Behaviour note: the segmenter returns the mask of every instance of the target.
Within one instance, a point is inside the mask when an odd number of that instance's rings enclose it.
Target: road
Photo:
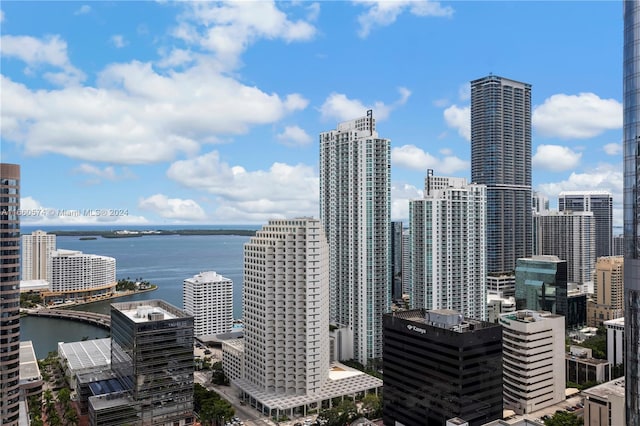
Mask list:
[[[238,396],[230,386],[219,386],[211,384],[210,379],[210,373],[205,371],[196,371],[194,374],[194,382],[198,383],[208,389],[217,392],[220,396],[226,400],[232,405],[236,412],[236,416],[242,421],[243,421],[245,426],[274,426],[277,425],[266,416],[261,415],[258,411],[248,406],[241,405]]]

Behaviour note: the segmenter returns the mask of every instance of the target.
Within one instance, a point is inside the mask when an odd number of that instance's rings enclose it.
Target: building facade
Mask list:
[[[392,286],[392,290],[391,292],[393,301],[397,301],[402,299],[403,289],[402,283],[403,281],[403,261],[404,257],[403,248],[403,223],[399,221],[397,222],[392,222],[391,227],[391,252]]]
[[[56,235],[47,233],[39,230],[31,234],[22,236],[22,244],[21,248],[22,262],[22,280],[42,280],[51,281],[52,275],[52,255],[56,248]]]
[[[111,305],[111,367],[120,386],[118,392],[89,397],[90,425],[171,425],[180,426],[194,424],[193,403],[194,370],[193,351],[193,317],[179,309],[161,300],[146,300],[144,301],[115,303]]]
[[[487,277],[487,294],[493,294],[498,295],[502,297],[515,297],[515,273],[510,273],[508,274],[489,274]]]
[[[611,378],[611,365],[608,360],[593,358],[592,353],[592,349],[575,346],[570,346],[569,353],[566,354],[566,381],[572,383],[579,385],[592,385],[596,383],[608,382]]]
[[[593,292],[593,275],[595,271],[595,222],[592,212],[578,212],[566,211],[564,212],[548,212],[533,216],[536,229],[536,239],[534,254],[539,255],[553,255],[567,261],[568,282],[579,284]]]
[[[116,260],[111,257],[89,254],[85,254],[80,251],[60,249],[52,252],[52,275],[48,291],[43,294],[45,301],[55,303],[79,299],[88,300],[106,296],[113,293],[117,284],[116,279]]]
[[[542,311],[520,310],[513,313],[501,315],[499,322],[502,326],[503,336],[503,375],[504,381],[503,392],[505,409],[510,409],[519,414],[528,414],[565,400],[565,325],[563,316]]]
[[[584,400],[584,404],[583,417],[585,426],[609,426],[628,425],[625,421],[625,378],[620,378],[583,390]]]
[[[183,285],[183,307],[186,313],[194,317],[194,336],[200,336],[220,334],[230,332],[233,326],[233,284],[232,280],[218,274],[214,271],[206,271],[184,280]]]
[[[320,219],[325,230],[330,251],[331,323],[351,328],[353,335],[353,354],[346,354],[345,359],[353,358],[365,365],[371,360],[380,358],[382,351],[382,315],[391,309],[391,271],[390,214],[391,210],[390,193],[390,140],[378,137],[372,111],[368,111],[366,116],[338,124],[337,129],[320,133]]]
[[[596,271],[594,281],[594,293],[592,301],[589,301],[587,315],[587,325],[591,327],[597,327],[602,326],[604,321],[610,320],[623,317],[624,313],[624,258],[621,256],[598,257],[596,264]]]
[[[271,220],[245,244],[244,257],[244,367],[246,386],[241,386],[245,392],[255,395],[261,393],[276,395],[305,395],[317,392],[327,379],[329,370],[329,268],[328,247],[320,220],[308,218],[285,220]]]
[[[611,364],[612,366],[623,365],[625,364],[625,332],[624,317],[610,320],[604,322],[604,325],[607,331],[607,336],[606,340],[607,344],[607,359]]]
[[[609,256],[613,255],[613,199],[611,193],[604,191],[564,191],[559,194],[558,201],[559,211],[589,211],[593,213],[595,224],[595,257]]]
[[[0,163],[0,313],[0,328],[2,332],[0,336],[0,346],[2,353],[0,360],[0,424],[7,426],[14,426],[19,424],[19,403],[20,345],[20,219],[19,215],[20,203],[20,166],[15,164]]]
[[[492,75],[471,81],[471,182],[487,185],[487,272],[492,273],[513,273],[516,259],[532,255],[531,120],[531,85],[496,76]]]
[[[409,425],[440,426],[453,417],[464,419],[471,426],[480,425],[502,417],[502,330],[500,325],[477,320],[465,319],[456,311],[415,309],[384,315],[384,346],[383,367],[384,371],[383,418],[385,425]]]
[[[437,309],[451,309],[459,312],[466,317],[486,321],[486,189],[484,185],[468,184],[465,178],[434,177],[429,169],[425,185],[424,199],[409,201],[410,257],[410,279],[411,283],[410,304],[412,308]]]

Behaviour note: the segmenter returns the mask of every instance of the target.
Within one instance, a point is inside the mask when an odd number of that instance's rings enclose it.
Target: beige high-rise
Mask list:
[[[19,294],[20,276],[20,222],[19,218],[20,196],[20,165],[0,163],[0,304],[0,373],[0,424],[4,426],[11,426],[18,425],[19,419],[20,330]]]
[[[624,260],[623,256],[610,256],[608,257],[599,257],[596,263],[596,270],[594,280],[594,300],[588,303],[587,308],[587,325],[591,327],[597,327],[603,325],[604,321],[615,319],[624,316]]]
[[[22,235],[22,276],[22,280],[44,280],[51,281],[52,273],[52,254],[56,249],[56,234],[48,234],[44,231],[38,230],[29,235]]]

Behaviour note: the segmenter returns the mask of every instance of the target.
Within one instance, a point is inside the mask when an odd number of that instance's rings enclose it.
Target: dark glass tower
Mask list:
[[[626,425],[631,426],[640,426],[640,382],[638,377],[640,362],[640,195],[639,191],[640,177],[640,159],[639,155],[640,129],[640,1],[623,1],[624,31],[623,76],[623,101],[624,111],[623,115],[624,161],[624,223],[625,257],[624,264],[626,357],[625,372]]]
[[[387,314],[383,317],[384,348],[383,353],[384,384],[383,395],[383,415],[384,425],[406,425],[443,426],[448,419],[457,417],[469,422],[469,426],[478,426],[503,417],[502,327],[498,324],[463,318],[458,312],[451,310],[431,310],[417,309]]]
[[[391,222],[391,249],[392,289],[392,300],[402,300],[402,286],[403,278],[402,274],[403,268],[403,222]]]
[[[532,256],[532,200],[531,177],[531,85],[491,75],[471,82],[471,179],[473,183],[483,184],[487,186],[487,273],[512,273],[515,268],[516,259]]]
[[[18,214],[20,197],[20,165],[0,163],[0,355],[0,425],[9,426],[18,425],[19,419],[19,383],[20,361],[20,316],[19,307],[20,297],[19,293],[20,275],[20,223]]]

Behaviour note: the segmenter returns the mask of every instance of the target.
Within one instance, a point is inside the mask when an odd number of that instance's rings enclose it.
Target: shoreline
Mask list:
[[[257,230],[241,229],[189,229],[167,230],[158,229],[156,230],[113,230],[109,231],[101,230],[55,230],[47,231],[48,234],[59,236],[97,237],[108,238],[134,238],[146,236],[171,235],[182,236],[204,236],[208,235],[239,236],[254,236]]]
[[[102,302],[110,300],[124,297],[137,294],[151,292],[157,290],[159,287],[156,285],[151,285],[153,286],[147,289],[119,292],[115,293],[109,297],[105,297],[94,300],[88,301],[82,301],[78,302],[76,301],[54,305],[37,308],[38,309],[69,309],[78,306],[88,305],[94,303]]]

